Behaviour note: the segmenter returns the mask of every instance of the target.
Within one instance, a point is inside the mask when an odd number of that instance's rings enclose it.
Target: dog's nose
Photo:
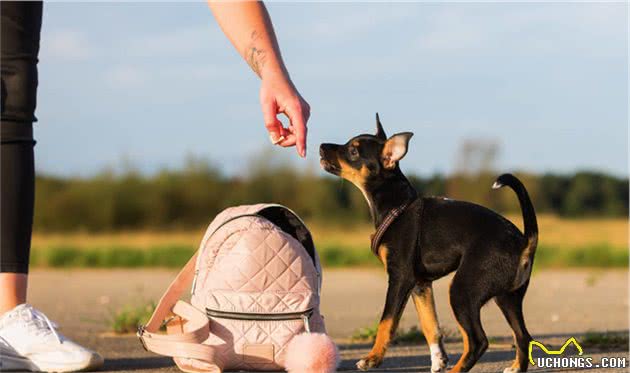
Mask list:
[[[321,157],[325,157],[326,156],[326,152],[332,149],[337,145],[326,143],[322,143],[320,146],[319,153]]]
[[[320,157],[324,157],[325,150],[324,149],[326,144],[321,144],[319,149],[319,153]]]

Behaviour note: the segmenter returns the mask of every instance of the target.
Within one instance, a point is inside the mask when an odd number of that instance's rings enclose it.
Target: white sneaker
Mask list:
[[[21,304],[0,317],[0,371],[34,371],[57,372],[70,372],[97,369],[103,365],[103,359],[100,355],[77,344],[67,339],[56,331],[57,326],[42,313],[31,306],[26,304]]]

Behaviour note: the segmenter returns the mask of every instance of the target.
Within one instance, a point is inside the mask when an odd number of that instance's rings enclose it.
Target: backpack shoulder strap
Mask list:
[[[194,267],[196,262],[197,254],[195,254],[188,262],[169,286],[167,290],[162,297],[148,323],[144,326],[139,327],[137,335],[145,349],[166,356],[198,359],[211,364],[213,368],[212,372],[220,373],[224,365],[215,348],[202,344],[208,337],[210,332],[208,319],[203,313],[187,303],[179,300],[180,296],[191,284],[194,274]],[[182,330],[174,334],[162,334],[158,332],[163,322],[170,314],[186,324],[186,331]],[[173,332],[174,328],[169,328],[169,333]]]

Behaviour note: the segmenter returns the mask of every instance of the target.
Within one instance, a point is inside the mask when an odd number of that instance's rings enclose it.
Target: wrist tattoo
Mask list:
[[[261,71],[266,61],[266,51],[263,49],[255,46],[257,40],[261,38],[257,31],[253,31],[251,35],[251,41],[250,46],[245,52],[245,58],[248,64],[257,75],[261,78]]]

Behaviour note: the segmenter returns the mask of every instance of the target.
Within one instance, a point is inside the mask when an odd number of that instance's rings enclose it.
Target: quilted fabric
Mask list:
[[[306,312],[313,310],[308,323],[312,332],[325,332],[323,319],[319,313],[319,289],[321,285],[321,271],[318,258],[314,262],[300,242],[266,219],[254,214],[272,205],[260,204],[226,209],[215,218],[208,228],[200,246],[196,272],[196,280],[193,288],[192,304],[199,309],[262,315]],[[286,320],[237,320],[222,318],[210,318],[210,337],[204,343],[218,347],[228,365],[224,369],[277,370],[282,368],[285,349],[292,337],[306,330],[302,319]],[[252,362],[243,354],[244,346],[250,344],[273,345],[273,362]],[[203,362],[187,361],[188,365],[203,369]]]

